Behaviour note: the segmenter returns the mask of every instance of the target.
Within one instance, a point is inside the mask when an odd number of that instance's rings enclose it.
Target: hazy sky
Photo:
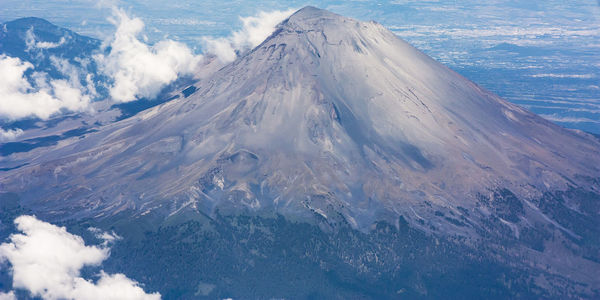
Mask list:
[[[465,36],[487,39],[493,36],[501,36],[509,39],[518,37],[521,43],[536,43],[540,36],[549,35],[562,35],[556,40],[545,40],[544,43],[571,42],[563,39],[586,30],[597,36],[600,31],[600,9],[597,1],[591,0],[559,1],[505,1],[496,0],[488,1],[401,0],[389,1],[234,1],[185,1],[181,0],[161,1],[156,0],[100,1],[102,5],[95,4],[99,1],[77,0],[64,1],[30,0],[2,0],[3,4],[0,10],[0,20],[5,21],[20,17],[36,16],[45,18],[56,24],[73,29],[81,33],[98,37],[107,34],[106,27],[111,26],[106,19],[110,14],[109,6],[116,5],[126,9],[130,13],[143,19],[147,26],[149,38],[157,39],[165,35],[180,39],[194,45],[197,37],[205,35],[223,35],[240,25],[238,17],[252,15],[260,11],[279,9],[300,8],[306,5],[313,5],[345,15],[365,20],[374,20],[394,29],[401,33],[410,29],[412,40],[416,34],[429,35],[430,42],[440,38],[461,38]]]

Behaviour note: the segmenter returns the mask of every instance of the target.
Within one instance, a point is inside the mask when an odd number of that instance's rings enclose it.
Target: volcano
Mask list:
[[[11,197],[44,219],[60,222],[88,222],[111,226],[118,224],[152,223],[155,228],[243,217],[308,224],[326,235],[338,235],[346,229],[360,236],[372,236],[387,223],[391,231],[410,228],[408,236],[430,241],[416,248],[434,247],[442,239],[446,249],[461,247],[509,270],[520,270],[518,275],[503,270],[507,281],[491,280],[502,288],[479,290],[476,295],[499,296],[581,297],[600,296],[600,142],[596,136],[558,126],[483,89],[409,45],[378,23],[358,21],[308,6],[285,20],[265,42],[199,83],[194,93],[142,112],[77,139],[62,141],[59,145],[4,157],[0,163],[0,188],[5,199]],[[391,298],[405,290],[408,295],[435,296],[437,287],[416,271],[403,288],[384,288],[380,295],[369,289],[339,295],[322,288],[316,295],[327,296]],[[377,268],[339,258],[342,265],[357,269],[355,276],[383,273],[397,279],[400,264],[392,260],[377,263]],[[357,259],[366,259],[366,246],[377,258],[377,245],[395,244],[388,242],[366,242]],[[519,292],[510,284],[524,279],[529,285]],[[375,287],[381,285],[376,275],[369,275]],[[236,296],[263,297],[267,294],[240,294]],[[337,267],[326,266],[321,269],[332,273]]]

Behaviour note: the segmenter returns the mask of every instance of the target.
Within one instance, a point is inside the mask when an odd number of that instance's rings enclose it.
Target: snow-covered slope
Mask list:
[[[367,228],[376,220],[397,221],[400,216],[419,227],[468,235],[485,218],[494,212],[494,206],[482,207],[482,200],[498,198],[498,190],[507,189],[518,198],[517,210],[495,212],[508,224],[524,224],[531,220],[559,224],[538,208],[534,202],[545,194],[575,188],[598,193],[600,173],[600,142],[590,135],[561,128],[484,90],[420,52],[377,23],[356,21],[308,6],[292,15],[262,44],[204,81],[192,96],[172,101],[106,127],[81,139],[61,142],[58,146],[2,158],[0,166],[5,169],[26,165],[0,173],[0,189],[17,194],[25,205],[42,214],[72,218],[87,217],[102,218],[127,210],[136,215],[214,214],[216,210],[238,213],[278,213],[294,218],[323,218],[332,224],[343,220],[358,228]],[[440,217],[449,213],[467,220],[472,226],[459,226]],[[569,208],[580,212],[579,203],[570,203]]]

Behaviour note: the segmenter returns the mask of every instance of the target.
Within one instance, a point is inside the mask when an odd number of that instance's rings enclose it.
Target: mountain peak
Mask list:
[[[23,26],[41,26],[58,27],[45,19],[37,17],[22,17],[24,18],[20,18],[10,21],[6,22],[6,24],[10,24],[12,26],[22,27]]]
[[[329,11],[311,6],[307,6],[297,11],[281,24],[282,27],[287,27],[293,30],[303,31],[306,30],[322,30],[324,26],[335,24],[342,25],[342,23],[355,20],[341,16]]]
[[[377,220],[397,221],[400,216],[426,230],[432,229],[422,221],[428,219],[446,222],[434,210],[460,214],[458,207],[473,210],[480,206],[479,197],[500,186],[521,197],[566,189],[573,184],[588,190],[588,178],[598,178],[600,158],[596,153],[599,144],[595,139],[563,129],[480,88],[403,41],[380,25],[346,18],[314,7],[305,7],[283,22],[275,33],[259,46],[203,81],[196,92],[187,98],[173,101],[107,127],[85,138],[27,160],[29,165],[0,174],[4,187],[33,203],[73,206],[80,205],[79,217],[110,216],[128,208],[135,214],[169,215],[187,211],[211,215],[216,211],[265,210],[293,216],[318,214],[327,219],[341,216],[354,227],[367,228]],[[441,229],[456,234],[475,229],[448,224]],[[517,216],[504,211],[510,220],[516,220],[524,214]],[[71,195],[65,202],[62,195]],[[18,190],[27,185],[27,191]]]
[[[336,16],[340,17],[337,15],[329,11],[312,6],[306,6],[293,13],[290,17],[290,19],[310,19]]]

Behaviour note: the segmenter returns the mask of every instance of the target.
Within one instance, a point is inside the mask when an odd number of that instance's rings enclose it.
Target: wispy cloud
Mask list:
[[[587,118],[583,117],[570,117],[560,116],[556,114],[542,114],[539,116],[541,116],[546,119],[554,122],[565,123],[591,123],[600,124],[600,120]]]
[[[153,23],[165,25],[175,25],[198,26],[213,26],[217,24],[217,22],[212,21],[200,20],[193,18],[159,18],[153,20]]]
[[[600,109],[593,109],[576,107],[560,106],[556,106],[536,105],[521,105],[529,109],[538,109],[540,108],[548,110],[549,109],[554,110],[558,110],[566,112],[576,112],[576,113],[580,112],[596,114],[600,114]]]
[[[549,73],[546,73],[542,74],[538,74],[530,75],[530,77],[537,78],[562,78],[581,79],[591,79],[597,77],[593,74],[559,74]]]
[[[60,38],[58,42],[56,42],[38,41],[33,31],[34,27],[30,27],[30,29],[26,31],[25,41],[26,43],[26,51],[38,50],[45,49],[49,49],[56,48],[65,44],[66,40],[64,36]]]
[[[81,237],[67,232],[66,228],[53,225],[39,220],[32,216],[20,216],[15,221],[18,230],[23,233],[11,235],[8,242],[0,245],[0,260],[8,261],[12,267],[13,288],[27,290],[32,296],[47,299],[160,299],[160,293],[148,294],[134,281],[121,274],[108,274],[101,270],[97,275],[99,279],[95,282],[82,278],[80,274],[81,269],[86,266],[98,266],[109,256],[109,248],[105,246],[87,246]],[[15,294],[8,293],[0,296],[8,299]]]
[[[600,33],[600,28],[580,27],[582,28],[572,27],[567,28],[555,26],[536,26],[532,25],[527,27],[501,25],[493,27],[460,27],[433,25],[395,25],[387,27],[401,36],[411,37],[412,36],[418,37],[423,36],[450,36],[454,38],[472,38],[495,37],[516,37],[539,36],[598,36]]]
[[[269,12],[259,12],[256,16],[242,17],[240,18],[243,24],[243,28],[234,32],[228,37],[219,38],[205,37],[204,41],[206,52],[216,55],[222,62],[230,62],[234,60],[239,53],[249,50],[257,46],[265,40],[268,36],[272,34],[278,24],[290,16],[296,10],[292,9],[282,11],[277,10]]]

